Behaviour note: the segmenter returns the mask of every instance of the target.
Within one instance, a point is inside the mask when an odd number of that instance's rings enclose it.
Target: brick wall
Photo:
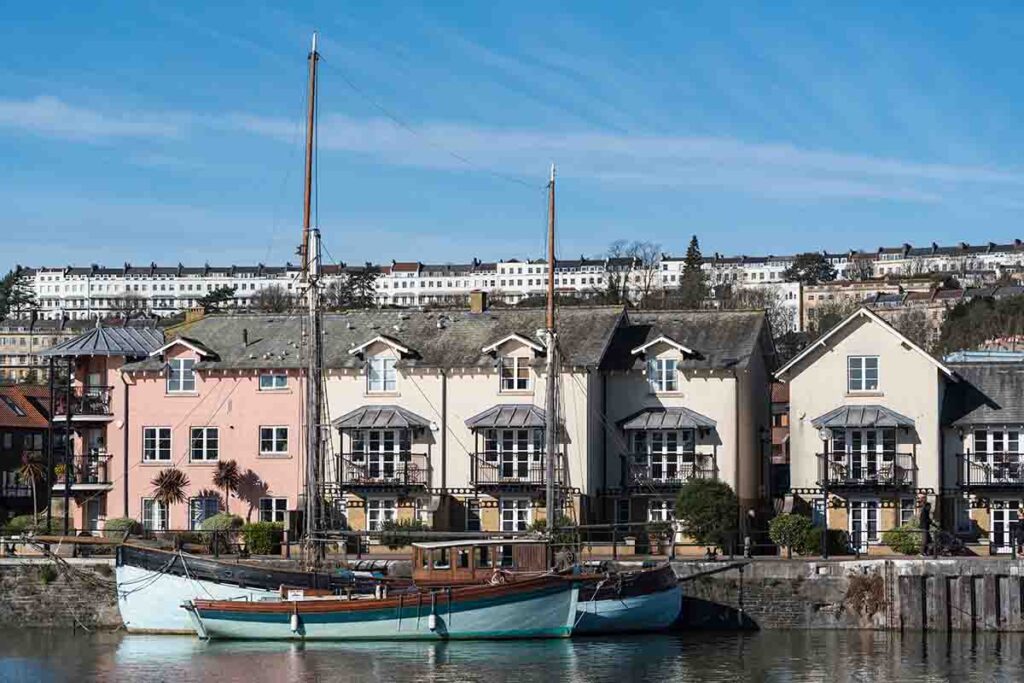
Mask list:
[[[0,564],[0,627],[12,627],[114,629],[122,625],[117,606],[112,560],[71,561],[71,571],[61,570],[53,562],[41,560],[2,560]]]

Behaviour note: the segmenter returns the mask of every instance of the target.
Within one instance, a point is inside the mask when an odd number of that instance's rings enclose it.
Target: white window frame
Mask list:
[[[220,498],[217,496],[197,496],[189,499],[189,529],[194,531],[201,529],[202,522],[206,519],[220,512]]]
[[[428,527],[432,527],[433,515],[429,508],[429,498],[421,497],[414,498],[414,518],[421,523]]]
[[[847,356],[847,394],[879,392],[880,380],[880,356],[868,355]],[[869,370],[874,372],[873,387],[868,376]],[[873,369],[869,368],[869,361],[873,361]]]
[[[259,521],[264,522],[270,522],[285,523],[287,519],[288,498],[284,497],[280,497],[266,496],[259,499],[258,507]]]
[[[899,507],[897,513],[897,526],[914,526],[917,519],[917,513],[916,500],[913,498],[901,498],[899,501]]]
[[[142,499],[142,520],[143,528],[148,531],[167,531],[169,519],[169,506],[166,502],[162,502],[151,497],[147,497]]]
[[[649,358],[646,363],[647,381],[650,388],[654,393],[673,393],[678,391],[679,384],[678,377],[678,359],[672,358]]]
[[[668,498],[653,498],[648,501],[647,513],[648,523],[672,523],[675,519],[675,500]]]
[[[282,456],[288,454],[289,442],[289,427],[278,425],[261,425],[259,428],[259,452],[261,456]],[[271,450],[264,450],[264,444],[269,441],[271,445]],[[264,434],[269,430],[269,437]],[[283,438],[280,431],[283,430]],[[279,448],[283,443],[283,449]]]
[[[369,357],[366,363],[366,392],[374,394],[397,392],[397,372],[396,365],[397,359],[392,357]]]
[[[196,393],[196,388],[195,359],[189,358],[173,358],[168,361],[168,371],[166,379],[166,393]]]
[[[687,429],[683,430],[640,430],[633,432],[633,454],[646,456],[647,465],[650,469],[650,478],[656,481],[671,482],[689,478],[695,473],[696,461],[696,430]]]
[[[366,531],[379,531],[383,522],[397,520],[397,499],[385,497],[371,497],[366,499]]]
[[[209,462],[217,462],[219,458],[219,428],[206,426],[190,427],[190,462],[198,463]]]
[[[259,376],[258,391],[280,391],[288,389],[288,378],[287,374],[278,372],[262,373]]]
[[[504,497],[499,499],[499,515],[501,532],[524,532],[528,530],[532,522],[532,506],[529,498],[515,497]]]
[[[143,427],[143,439],[142,458],[143,462],[170,462],[173,448],[172,435],[172,431],[171,427],[151,426],[149,427]],[[161,444],[166,440],[166,448]]]
[[[879,528],[881,502],[876,499],[856,499],[850,501],[848,529],[851,544],[855,547],[860,543],[860,549],[865,552],[869,545],[877,544],[880,540],[881,532]],[[861,527],[866,529],[868,533],[864,535],[855,533],[855,527],[859,523]],[[872,521],[874,530],[872,533]]]
[[[499,391],[503,393],[531,391],[532,381],[529,358],[517,356],[500,356],[499,361]]]

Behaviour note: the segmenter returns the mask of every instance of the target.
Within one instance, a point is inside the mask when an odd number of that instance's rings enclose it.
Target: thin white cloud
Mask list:
[[[39,96],[31,99],[0,99],[0,128],[12,129],[47,137],[86,141],[94,141],[117,138],[162,137],[178,137],[183,134],[186,117],[178,114],[158,114],[131,112],[102,111],[68,104],[58,98],[50,96]]]

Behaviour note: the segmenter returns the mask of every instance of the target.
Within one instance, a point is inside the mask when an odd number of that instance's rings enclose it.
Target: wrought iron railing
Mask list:
[[[913,454],[889,452],[873,454],[851,454],[843,453],[817,454],[818,466],[818,485],[834,487],[914,487],[916,480],[916,459]]]
[[[958,471],[960,485],[966,488],[985,487],[1007,487],[1024,486],[1024,454],[1018,453],[979,453],[963,453],[958,455],[959,465]]]
[[[68,475],[69,482],[72,487],[79,485],[108,485],[113,482],[109,470],[109,463],[111,455],[103,449],[91,449],[88,453],[73,455],[71,461],[71,466]],[[54,486],[63,487],[65,483],[66,464],[59,461],[54,467]]]
[[[717,470],[715,460],[712,456],[697,454],[676,454],[670,455],[630,454],[626,456],[627,468],[627,480],[625,484],[629,487],[657,485],[681,485],[693,479],[713,479],[717,477]]]
[[[507,458],[499,454],[493,457],[481,454],[471,458],[471,475],[472,483],[477,486],[490,485],[545,485],[547,481],[546,461],[543,456],[530,455],[526,457]],[[554,482],[559,485],[564,481],[562,469],[556,465]]]
[[[72,416],[107,416],[112,415],[111,399],[112,393],[112,388],[103,386],[86,386],[78,385],[71,388],[70,397],[70,404],[68,394],[62,390],[56,393],[54,406],[56,415],[68,415],[70,405],[70,412]]]
[[[401,453],[383,454],[347,454],[342,457],[338,467],[343,485],[396,485],[414,486],[430,485],[430,473],[429,460],[425,454]]]

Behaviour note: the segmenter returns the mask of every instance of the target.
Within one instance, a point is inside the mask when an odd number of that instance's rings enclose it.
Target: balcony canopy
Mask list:
[[[651,407],[643,410],[627,418],[620,423],[622,430],[666,430],[689,429],[713,429],[716,425],[716,421],[706,416],[684,407]]]
[[[495,406],[466,420],[465,424],[472,430],[494,428],[545,428],[546,420],[545,411],[540,407],[530,404],[504,404]]]
[[[429,420],[401,407],[393,405],[380,405],[378,406],[362,406],[332,421],[332,425],[336,428],[345,430],[366,429],[399,429],[420,428],[429,426]]]
[[[879,405],[845,405],[828,412],[813,420],[811,424],[815,429],[830,428],[890,428],[903,427],[908,428],[914,426],[914,420],[890,409]]]

